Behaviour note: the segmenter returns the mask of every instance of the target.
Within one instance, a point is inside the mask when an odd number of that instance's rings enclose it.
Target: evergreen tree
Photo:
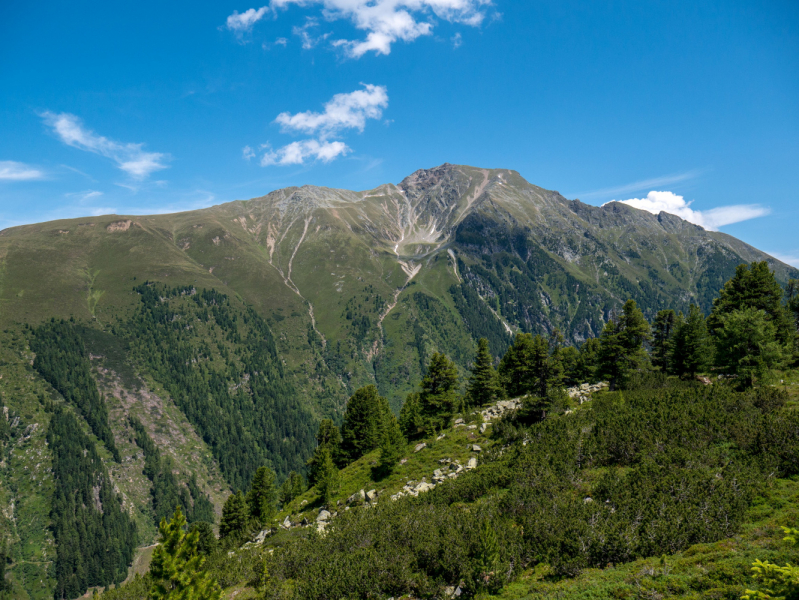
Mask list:
[[[531,394],[542,398],[546,397],[550,388],[561,385],[563,377],[563,368],[560,355],[562,340],[560,333],[556,330],[548,339],[540,335],[533,336],[529,333],[519,333],[501,361],[499,368],[500,377],[509,396],[516,397]]]
[[[381,439],[380,448],[380,456],[378,466],[378,471],[382,474],[387,474],[391,473],[403,454],[405,450],[407,442],[401,431],[398,421],[392,414],[384,431]]]
[[[8,555],[7,547],[4,544],[0,549],[0,599],[6,600],[8,592],[12,591],[13,586],[10,581],[6,578],[6,574]]]
[[[207,556],[212,554],[218,549],[218,540],[214,534],[212,524],[204,521],[198,521],[191,525],[191,531],[196,531],[198,536],[197,543],[197,550],[199,553]]]
[[[581,364],[581,355],[579,350],[573,346],[566,346],[561,349],[560,354],[563,370],[563,377],[565,385],[572,386],[583,382]]]
[[[785,353],[786,348],[781,345],[777,338],[775,324],[762,309],[747,308],[722,315],[719,320],[719,327],[716,334],[716,363],[727,373],[737,375],[743,386],[751,386],[756,381],[765,378],[771,370],[780,366],[786,358]]]
[[[149,597],[153,600],[218,600],[221,595],[221,590],[215,578],[203,569],[205,559],[198,550],[199,531],[195,529],[185,534],[186,521],[178,506],[171,521],[163,519],[159,528],[160,537],[159,545],[155,548],[150,566],[150,574],[153,579]]]
[[[247,495],[246,500],[248,506],[250,510],[250,515],[260,523],[263,524],[273,518],[277,511],[276,504],[275,473],[269,467],[263,466],[258,468],[252,482],[250,490]]]
[[[342,457],[349,462],[356,460],[379,446],[385,424],[391,413],[387,400],[379,394],[375,385],[368,385],[357,390],[348,401],[341,433],[342,438],[341,447]]]
[[[331,507],[333,502],[334,495],[338,492],[339,484],[339,474],[329,449],[324,447],[321,453],[319,467],[316,484],[317,491],[325,506]]]
[[[670,364],[672,336],[674,332],[677,318],[675,311],[671,309],[659,311],[652,325],[652,361],[653,365],[665,372],[671,372]]]
[[[488,340],[484,338],[479,339],[477,353],[468,383],[467,390],[467,398],[470,405],[475,406],[482,406],[493,403],[504,396],[504,391],[499,381],[498,375],[493,365],[493,359],[489,347]]]
[[[708,331],[705,318],[697,304],[691,304],[686,318],[678,321],[677,327],[674,331],[670,345],[670,357],[666,363],[671,365],[670,372],[679,375],[693,375],[697,373],[707,371],[713,363],[714,346]]]
[[[632,373],[646,368],[649,363],[648,356],[643,346],[644,342],[650,339],[650,328],[641,311],[633,300],[629,300],[623,305],[622,314],[616,319],[609,320],[602,332],[598,357],[599,369],[599,374],[609,380],[612,390],[624,382]]]
[[[580,382],[595,382],[599,380],[598,371],[598,366],[600,343],[599,338],[589,338],[583,342],[579,350],[580,354],[578,369],[579,374],[578,378]]]
[[[279,494],[279,500],[282,506],[286,506],[288,504],[294,499],[302,494],[305,490],[305,483],[301,475],[292,470],[289,475],[282,485]]]
[[[223,540],[229,538],[236,540],[246,533],[249,527],[250,515],[250,511],[245,498],[241,491],[229,496],[224,504],[219,531],[220,539]]]
[[[314,486],[318,481],[318,475],[323,459],[323,454],[325,450],[330,454],[331,458],[335,461],[341,455],[341,443],[342,439],[339,430],[330,419],[323,419],[320,424],[317,436],[317,445],[311,457],[307,462],[308,471],[309,485]]]
[[[440,430],[447,426],[457,405],[458,374],[456,365],[442,353],[434,353],[427,368],[427,372],[421,383],[421,390],[419,395],[420,409],[425,429],[428,433]]]
[[[783,303],[784,291],[777,281],[767,262],[754,262],[750,265],[742,264],[737,267],[735,275],[727,281],[714,302],[711,314],[708,319],[708,327],[715,334],[722,325],[722,316],[748,308],[763,311],[767,320],[774,325],[776,339],[783,345],[792,344],[795,330],[789,310]]]
[[[424,431],[424,423],[422,418],[421,407],[418,393],[411,393],[407,395],[400,412],[399,421],[400,429],[407,439],[415,439],[422,435]]]
[[[489,519],[484,518],[480,528],[480,535],[476,555],[476,582],[479,588],[486,591],[493,591],[501,588],[501,576],[499,572],[500,562],[500,547],[498,537]]]

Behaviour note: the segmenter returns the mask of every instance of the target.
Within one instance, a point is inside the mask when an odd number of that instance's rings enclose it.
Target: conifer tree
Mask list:
[[[564,346],[560,352],[560,357],[563,369],[563,375],[564,383],[570,386],[578,384],[584,381],[581,377],[581,355],[579,350],[573,346]]]
[[[339,484],[339,474],[329,449],[325,447],[321,453],[316,485],[317,490],[325,505],[329,507],[332,505],[334,495],[338,492]]]
[[[659,311],[652,325],[652,360],[653,366],[660,368],[663,372],[671,372],[669,361],[671,354],[671,346],[672,338],[675,328],[677,316],[673,309]]]
[[[385,424],[391,413],[387,400],[379,394],[376,386],[368,385],[357,390],[348,401],[341,433],[342,438],[341,447],[342,457],[349,462],[356,460],[379,446]]]
[[[600,344],[599,338],[589,338],[580,346],[579,355],[580,353],[578,368],[580,382],[595,382],[599,380],[598,371],[598,360]]]
[[[425,429],[428,433],[443,429],[449,422],[457,404],[458,374],[456,365],[442,353],[434,353],[427,368],[427,372],[421,383],[421,390],[419,396],[420,407]]]
[[[670,345],[670,357],[666,363],[671,365],[670,372],[679,375],[693,375],[697,373],[707,371],[713,362],[714,345],[708,331],[705,318],[700,309],[697,305],[691,303],[687,317],[683,320],[679,320]]]
[[[401,431],[398,420],[391,415],[385,428],[382,436],[380,446],[379,470],[383,475],[392,472],[397,463],[401,458],[405,450],[407,442]]]
[[[294,471],[291,471],[289,475],[281,487],[279,494],[279,499],[282,506],[289,504],[293,499],[301,495],[305,490],[305,484],[302,476]]]
[[[646,368],[650,361],[642,343],[651,338],[650,327],[634,300],[628,300],[623,307],[621,315],[616,319],[609,320],[604,329],[600,338],[599,361],[599,375],[608,378],[612,389],[625,381],[632,373]]]
[[[317,483],[319,470],[321,466],[323,451],[327,450],[334,461],[341,455],[341,436],[339,430],[330,419],[323,419],[320,424],[317,436],[317,446],[311,457],[307,462],[308,470],[309,485],[313,486]]]
[[[493,403],[504,396],[504,391],[499,381],[498,375],[493,365],[493,357],[490,352],[488,341],[484,338],[479,339],[477,353],[468,383],[467,390],[467,399],[472,406],[481,406]]]
[[[212,554],[218,549],[218,540],[214,534],[212,524],[204,521],[199,521],[192,524],[191,529],[192,531],[196,531],[198,536],[197,547],[198,552],[207,556]]]
[[[422,418],[420,402],[418,393],[411,393],[406,396],[406,399],[400,411],[399,422],[400,429],[407,439],[415,439],[424,433],[424,423]]]
[[[498,537],[488,518],[484,518],[480,528],[480,534],[476,556],[477,577],[476,578],[478,587],[485,591],[497,589],[501,586],[501,577],[499,573],[500,559],[500,549]]]
[[[159,527],[160,538],[159,545],[155,548],[150,566],[150,574],[153,579],[149,597],[153,600],[218,600],[221,595],[221,590],[215,578],[203,569],[205,559],[198,551],[199,532],[195,529],[185,534],[186,521],[178,506],[171,521],[163,519]]]
[[[563,376],[563,368],[560,354],[563,338],[557,330],[548,339],[540,335],[533,336],[529,333],[519,333],[501,361],[499,368],[500,377],[509,396],[516,397],[530,394],[543,398],[547,397],[549,389],[561,385]]]
[[[716,364],[729,374],[737,375],[743,386],[752,386],[756,381],[767,377],[770,371],[781,366],[786,357],[785,353],[786,347],[782,346],[776,337],[776,328],[773,321],[769,319],[765,311],[752,308],[747,308],[722,315],[719,320],[719,327],[716,334]]]
[[[248,493],[246,499],[252,517],[262,524],[264,524],[274,516],[277,511],[275,503],[276,498],[275,479],[275,474],[269,467],[263,466],[258,468],[252,482],[250,491]]]
[[[219,529],[220,539],[232,538],[236,539],[245,533],[249,527],[250,511],[245,498],[241,491],[229,496],[224,505]]]

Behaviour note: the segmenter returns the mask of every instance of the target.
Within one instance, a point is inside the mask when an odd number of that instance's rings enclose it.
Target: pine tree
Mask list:
[[[688,316],[683,320],[677,320],[677,326],[673,334],[671,342],[668,362],[671,366],[670,371],[678,375],[693,375],[697,373],[707,371],[713,363],[714,347],[707,328],[706,320],[699,307],[692,303],[689,308]]]
[[[192,531],[196,531],[198,536],[197,547],[198,552],[207,556],[212,554],[218,549],[218,540],[214,534],[212,524],[204,521],[199,521],[192,524],[191,529]]]
[[[392,414],[384,431],[381,440],[380,447],[379,470],[381,474],[387,474],[391,473],[403,454],[405,450],[407,442],[401,431],[398,421]]]
[[[425,430],[429,433],[443,429],[449,422],[457,404],[458,376],[457,366],[442,353],[434,353],[427,368],[427,372],[421,383],[421,390],[419,396],[420,408]]]
[[[669,361],[671,354],[671,344],[672,338],[675,328],[677,315],[673,309],[659,311],[652,326],[652,360],[653,366],[660,368],[663,372],[671,372]]]
[[[622,314],[615,320],[609,320],[602,332],[598,359],[600,375],[609,379],[612,390],[624,382],[633,372],[645,369],[649,363],[649,358],[643,346],[644,342],[650,339],[650,327],[634,300],[629,300],[623,305]]]
[[[750,265],[742,264],[737,267],[735,275],[726,283],[713,303],[713,308],[708,320],[708,328],[715,334],[722,325],[722,316],[748,308],[764,311],[766,319],[774,325],[776,338],[782,345],[792,344],[795,329],[789,309],[783,304],[784,292],[765,260]]]
[[[275,480],[275,473],[268,467],[263,466],[258,468],[252,482],[250,491],[248,493],[246,499],[250,512],[251,516],[263,524],[270,520],[278,510],[275,504],[276,497]]]
[[[186,521],[178,506],[171,521],[163,519],[159,527],[160,536],[159,545],[155,548],[150,566],[150,574],[153,579],[150,595],[151,600],[218,600],[221,595],[221,590],[215,578],[203,570],[205,558],[198,552],[199,531],[195,530],[185,534]]]
[[[338,491],[339,485],[339,474],[329,449],[324,447],[321,452],[316,487],[320,497],[323,501],[324,506],[332,507],[333,498]]]
[[[224,505],[219,529],[220,539],[224,539],[228,538],[237,539],[243,535],[249,528],[250,515],[250,511],[245,498],[241,491],[229,496]]]
[[[751,387],[756,381],[767,377],[771,370],[780,367],[786,358],[786,347],[782,346],[776,337],[776,328],[773,321],[769,319],[765,311],[751,308],[747,308],[722,315],[719,320],[719,327],[716,334],[716,363],[727,373],[737,375],[742,385]]]
[[[305,490],[305,484],[302,476],[294,471],[292,470],[280,489],[279,496],[279,500],[282,506],[286,506],[288,504],[295,498],[301,495]]]
[[[391,413],[387,400],[379,394],[375,385],[368,385],[357,390],[348,401],[341,432],[342,438],[341,446],[342,456],[349,462],[356,460],[365,454],[377,448],[380,442],[386,421]]]
[[[560,352],[563,339],[557,329],[548,339],[540,335],[533,336],[529,333],[519,333],[501,361],[499,368],[500,377],[509,396],[516,397],[530,394],[543,398],[547,397],[549,389],[561,385],[563,377],[563,367]]]
[[[476,555],[476,584],[483,590],[494,590],[501,586],[501,578],[499,573],[500,561],[500,547],[498,537],[489,519],[484,517],[480,529],[480,535]]]
[[[599,380],[598,369],[600,342],[599,338],[589,338],[583,342],[579,350],[580,354],[578,369],[579,374],[578,378],[580,382],[595,382]]]
[[[399,421],[400,429],[407,439],[415,439],[424,433],[424,424],[421,412],[421,407],[418,393],[411,393],[407,395],[400,412]]]
[[[481,338],[478,342],[477,354],[471,372],[467,387],[467,398],[471,406],[482,406],[493,403],[504,396],[504,391],[499,381],[498,375],[493,365],[493,356],[491,355],[487,339]]]
[[[339,430],[330,419],[323,419],[320,424],[317,436],[317,446],[311,457],[307,462],[309,483],[312,486],[316,484],[318,480],[318,474],[322,461],[322,455],[324,450],[328,451],[335,462],[340,462],[341,448],[341,436]]]
[[[563,375],[564,383],[570,386],[578,384],[583,382],[581,370],[581,355],[579,350],[573,346],[564,346],[560,352],[560,356],[563,368]]]

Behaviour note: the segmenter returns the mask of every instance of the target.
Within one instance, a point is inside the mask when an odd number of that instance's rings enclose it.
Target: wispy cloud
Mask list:
[[[799,268],[799,252],[793,252],[788,254],[777,252],[766,252],[771,256],[784,263],[788,264],[797,268]]]
[[[296,141],[275,150],[268,143],[260,148],[265,151],[259,163],[264,166],[302,164],[310,159],[329,162],[352,151],[345,143],[332,139],[340,136],[345,130],[354,129],[362,133],[368,119],[380,119],[384,110],[388,105],[388,95],[385,87],[363,83],[364,89],[348,93],[337,94],[325,104],[322,112],[309,111],[293,114],[286,112],[280,113],[275,120],[283,132],[304,134],[312,137],[306,140]],[[244,158],[248,160],[255,155],[248,145],[243,152]]]
[[[98,198],[104,195],[103,192],[95,190],[85,190],[85,191],[69,193],[65,194],[66,198],[76,199],[81,203],[85,203],[93,199]]]
[[[308,50],[312,49],[321,42],[328,38],[331,34],[330,32],[323,34],[317,34],[315,33],[319,26],[318,19],[311,17],[307,17],[304,26],[293,26],[292,33],[300,38],[303,49]]]
[[[359,58],[368,52],[389,55],[392,44],[398,41],[411,42],[422,36],[430,35],[434,27],[434,17],[448,21],[474,27],[480,26],[484,21],[492,4],[492,0],[272,0],[269,4],[257,9],[252,8],[242,13],[235,12],[227,18],[226,26],[241,39],[244,33],[249,32],[256,23],[268,14],[277,15],[280,9],[285,9],[292,5],[303,6],[322,5],[321,14],[327,21],[348,20],[358,29],[367,32],[364,40],[337,39],[332,42],[333,46],[341,48],[350,58]]]
[[[650,191],[645,198],[636,198],[611,202],[619,202],[655,214],[662,212],[672,214],[706,229],[715,231],[723,226],[767,215],[770,213],[770,209],[757,204],[723,206],[703,211],[695,210],[691,208],[692,201],[686,201],[684,197],[668,191]]]
[[[44,173],[40,170],[23,163],[15,161],[0,161],[0,181],[24,181],[35,180],[44,178]]]
[[[135,179],[141,180],[149,176],[152,172],[167,168],[165,161],[169,159],[169,154],[144,151],[142,143],[121,143],[96,134],[83,126],[82,122],[77,116],[67,113],[58,113],[47,112],[40,114],[44,121],[65,144],[86,151],[101,155],[114,161],[119,168]]]
[[[701,170],[691,170],[685,172],[668,175],[634,182],[618,186],[594,190],[575,194],[579,199],[598,198],[627,194],[650,189],[659,188],[694,179],[700,176],[704,172]]]

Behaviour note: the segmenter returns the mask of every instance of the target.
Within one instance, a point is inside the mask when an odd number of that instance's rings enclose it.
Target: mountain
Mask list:
[[[448,165],[417,171],[399,183],[359,192],[307,186],[278,190],[262,197],[184,213],[144,216],[97,216],[16,227],[0,231],[0,449],[0,531],[9,547],[16,596],[49,599],[55,590],[81,590],[95,580],[71,580],[58,526],[64,510],[58,473],[73,467],[83,469],[86,498],[73,506],[96,521],[91,505],[104,506],[97,494],[120,494],[119,526],[105,533],[120,565],[131,548],[124,546],[128,518],[136,523],[140,545],[153,542],[157,517],[174,498],[185,498],[199,513],[217,512],[229,491],[245,487],[258,465],[270,464],[281,478],[302,467],[314,446],[314,434],[320,418],[340,420],[347,398],[360,386],[374,382],[396,412],[422,376],[423,367],[436,350],[450,355],[463,372],[473,358],[476,338],[486,337],[496,357],[502,354],[517,331],[544,333],[558,327],[572,344],[597,335],[610,315],[633,297],[650,320],[660,308],[686,309],[692,301],[706,310],[739,263],[765,259],[782,282],[799,272],[732,237],[703,229],[666,213],[655,215],[618,203],[593,207],[530,184],[514,171]],[[111,563],[105,574],[90,574],[107,584],[125,575]]]

